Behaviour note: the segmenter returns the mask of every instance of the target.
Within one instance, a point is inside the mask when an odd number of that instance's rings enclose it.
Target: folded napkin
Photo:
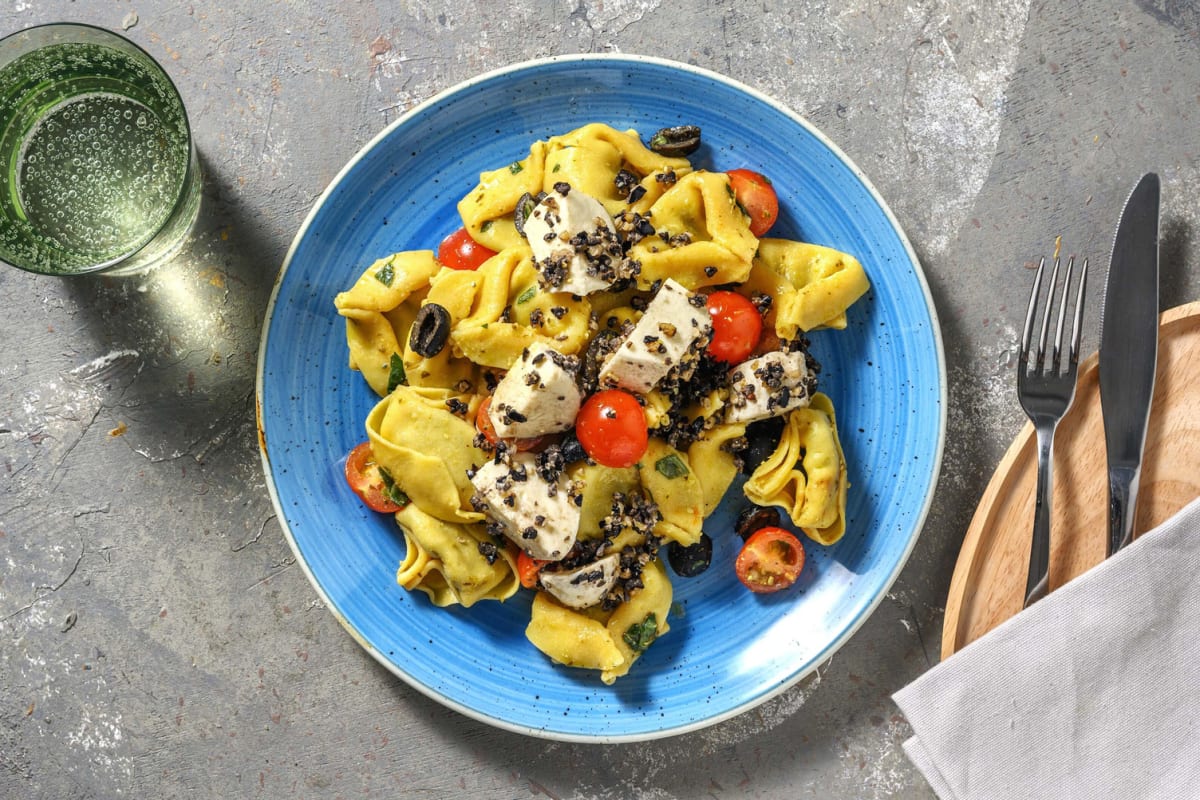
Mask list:
[[[904,744],[905,750],[942,800],[1020,800],[1024,798],[1083,800],[1150,798],[1200,798],[1200,502],[1198,498],[1168,521],[955,654],[893,696],[916,734]]]

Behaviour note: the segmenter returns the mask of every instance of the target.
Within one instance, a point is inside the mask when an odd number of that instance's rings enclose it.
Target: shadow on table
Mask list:
[[[88,276],[70,279],[66,284],[76,306],[81,338],[73,346],[87,353],[99,352],[97,377],[111,393],[105,403],[116,425],[123,425],[125,444],[154,462],[189,455],[199,461],[241,427],[252,426],[255,364],[262,317],[282,255],[278,246],[249,224],[234,187],[202,156],[204,187],[200,213],[189,239],[176,257],[146,274],[120,277]]]
[[[1185,220],[1175,216],[1162,219],[1160,235],[1160,289],[1159,306],[1160,312],[1198,299],[1194,287],[1189,285],[1189,279],[1196,275],[1196,270],[1190,268],[1192,251],[1191,227]]]

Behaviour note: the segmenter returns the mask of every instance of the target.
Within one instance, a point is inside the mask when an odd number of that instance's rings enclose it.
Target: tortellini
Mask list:
[[[458,203],[458,210],[465,227],[474,240],[495,251],[525,245],[514,224],[514,211],[522,195],[550,191],[557,182],[565,182],[597,199],[614,215],[625,206],[625,198],[618,193],[613,178],[622,168],[632,173],[647,190],[640,202],[640,210],[648,207],[663,191],[663,183],[654,177],[667,172],[681,177],[691,171],[687,159],[661,156],[645,147],[635,132],[621,132],[601,123],[592,123],[566,134],[534,143],[525,158],[481,175],[479,184]]]
[[[585,345],[589,332],[590,306],[586,298],[577,298],[568,293],[547,293],[540,290],[528,247],[515,247],[500,252],[474,271],[446,270],[433,276],[428,300],[446,306],[452,319],[450,338],[455,353],[475,364],[506,370],[525,349],[535,342],[541,342],[565,354],[575,353]]]
[[[781,338],[790,339],[801,333],[824,327],[842,329],[846,327],[846,309],[869,290],[869,282],[860,263],[851,255],[819,245],[779,239],[764,238],[760,241],[746,288],[768,294],[775,299],[768,320],[773,317],[776,332]]]
[[[813,540],[825,545],[833,544],[844,534],[847,481],[847,468],[837,432],[833,406],[827,395],[815,393],[809,406],[790,411],[778,447],[758,467],[744,486],[745,495],[758,505],[775,505],[783,507],[794,524]]]
[[[430,279],[441,268],[431,251],[409,251],[378,260],[367,269],[350,289],[335,297],[335,306],[347,322],[347,341],[350,354],[350,368],[359,370],[375,392],[382,396],[387,394],[395,367],[392,358],[401,356],[415,315],[429,288]]]
[[[599,670],[603,683],[610,684],[628,672],[633,663],[652,642],[669,630],[667,619],[673,597],[672,586],[660,561],[649,563],[643,575],[644,587],[634,597],[611,613],[585,613],[566,608],[546,592],[538,592],[533,602],[531,618],[526,630],[527,638],[541,651],[561,665]]]
[[[639,470],[633,467],[619,468],[612,468],[584,461],[574,466],[570,471],[571,477],[583,486],[579,532],[580,539],[599,538],[602,521],[612,512],[613,498],[616,494],[627,496],[640,489]]]
[[[688,463],[695,473],[702,491],[703,505],[703,516],[706,518],[713,513],[738,475],[738,465],[733,453],[727,449],[727,445],[743,436],[745,432],[745,424],[724,424],[716,427],[694,442],[687,450]]]
[[[531,618],[526,630],[526,636],[537,648],[556,662],[565,666],[605,671],[614,670],[623,664],[624,658],[602,621],[586,614],[563,606],[547,592],[539,591],[535,596],[531,610]]]
[[[644,489],[657,505],[662,518],[653,531],[657,535],[685,546],[698,542],[702,531],[704,503],[703,490],[698,479],[688,464],[686,456],[660,439],[651,438],[642,462],[641,476]]]
[[[667,235],[669,242],[660,237],[647,237],[631,247],[631,255],[642,263],[639,286],[646,289],[657,281],[673,278],[688,289],[742,282],[749,276],[758,239],[750,232],[749,218],[739,206],[726,174],[701,171],[684,176],[651,207],[650,212],[656,228]]]
[[[401,385],[375,406],[367,417],[366,427],[376,462],[392,476],[398,486],[414,503],[431,516],[450,522],[478,522],[484,519],[483,514],[473,510],[469,502],[474,490],[467,476],[468,469],[487,460],[487,455],[474,446],[475,429],[473,424],[451,410],[451,400],[463,402],[448,390],[415,388]]]
[[[406,542],[406,555],[397,573],[397,582],[406,589],[423,591],[439,607],[457,604],[467,607],[482,599],[504,600],[516,593],[520,585],[514,571],[513,556],[506,550],[498,550],[497,557],[490,562],[480,549],[478,544],[493,542],[483,524],[447,522],[427,514],[415,503],[409,503],[394,516],[404,533]]]
[[[438,607],[506,600],[519,590],[518,554],[531,548],[502,534],[536,539],[537,529],[507,529],[471,479],[501,461],[475,421],[505,373],[537,383],[537,377],[509,370],[528,351],[549,348],[564,362],[616,348],[604,339],[626,335],[640,321],[653,319],[665,336],[674,319],[655,319],[652,304],[657,288],[670,278],[686,289],[695,309],[703,309],[702,294],[716,287],[731,288],[762,305],[775,349],[800,348],[806,331],[846,327],[846,309],[870,288],[863,266],[851,255],[813,244],[755,236],[725,173],[694,169],[686,158],[664,156],[645,147],[637,133],[594,123],[534,144],[518,160],[480,175],[479,183],[457,204],[463,226],[476,242],[496,252],[475,270],[449,270],[427,249],[396,253],[372,263],[334,303],[345,321],[349,361],[380,399],[368,413],[365,426],[374,462],[409,502],[394,514],[406,544],[396,581],[406,590],[422,592]],[[669,385],[637,390],[650,441],[636,464],[618,469],[579,459],[543,480],[541,486],[561,485],[579,513],[574,552],[621,554],[622,585],[600,603],[552,593],[553,581],[539,583],[525,635],[534,646],[559,664],[598,671],[606,684],[625,674],[650,644],[667,632],[674,590],[658,549],[700,542],[706,520],[730,492],[740,491],[755,504],[781,506],[795,526],[823,545],[836,542],[846,529],[847,470],[829,397],[815,392],[810,404],[788,411],[777,448],[739,487],[740,449],[746,446],[747,422],[735,420],[728,380],[706,383],[685,396],[677,393],[682,365]],[[584,214],[599,226],[604,210],[623,239],[615,257],[635,264],[600,281],[608,290],[573,283],[586,296],[547,289],[567,283],[546,280],[548,258],[540,248],[558,234],[551,229],[533,249],[518,228],[516,210],[524,197],[570,190],[596,199]],[[437,346],[426,346],[420,321],[435,312],[443,326]],[[699,313],[704,332],[690,353],[693,370],[708,339],[707,314]],[[560,582],[594,561],[588,556],[563,568]]]

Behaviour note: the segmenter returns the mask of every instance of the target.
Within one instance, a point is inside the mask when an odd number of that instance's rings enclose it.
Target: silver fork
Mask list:
[[[1074,256],[1069,258],[1058,305],[1057,326],[1052,350],[1047,354],[1047,342],[1058,283],[1060,259],[1055,257],[1041,323],[1040,335],[1035,351],[1031,351],[1034,325],[1038,309],[1046,258],[1041,259],[1035,276],[1020,346],[1018,374],[1018,393],[1020,404],[1035,428],[1038,450],[1038,468],[1035,513],[1026,593],[1025,608],[1044,597],[1048,590],[1052,485],[1052,456],[1054,436],[1058,423],[1072,403],[1075,392],[1088,262],[1084,259],[1079,278],[1073,318],[1070,346],[1063,364],[1063,340],[1069,290],[1074,269]]]

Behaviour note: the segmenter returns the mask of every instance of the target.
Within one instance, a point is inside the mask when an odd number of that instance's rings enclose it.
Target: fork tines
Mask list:
[[[1046,258],[1042,257],[1039,263],[1031,294],[1021,341],[1021,352],[1027,362],[1022,365],[1024,369],[1041,373],[1044,367],[1051,314],[1053,309],[1061,259],[1055,256],[1049,285],[1048,296],[1041,322],[1040,338],[1035,353],[1030,352],[1031,339],[1038,308]],[[1061,355],[1067,306],[1066,300],[1073,276],[1075,257],[1070,255],[1062,287],[1062,298],[1059,303],[1056,332],[1052,350],[1050,368],[1053,373],[1059,373],[1061,366]],[[1078,363],[1082,319],[1088,264],[1085,257],[1079,276],[1068,358],[1068,370],[1073,370]]]

